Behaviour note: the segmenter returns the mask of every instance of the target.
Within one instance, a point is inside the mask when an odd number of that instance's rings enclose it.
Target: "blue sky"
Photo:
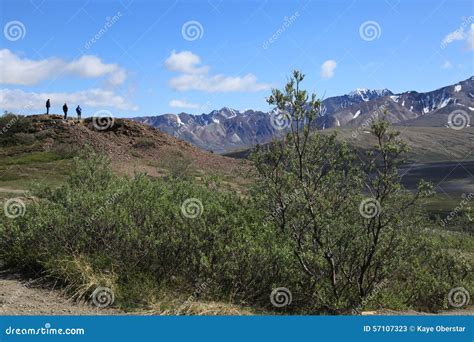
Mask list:
[[[465,79],[474,74],[474,8],[472,1],[420,0],[340,1],[217,1],[154,1],[148,0],[96,1],[0,0],[0,17],[3,30],[0,52],[0,109],[28,113],[41,112],[45,98],[51,97],[55,113],[59,113],[63,101],[67,101],[71,109],[79,102],[88,116],[100,110],[110,110],[117,116],[135,116],[182,112],[201,113],[226,106],[238,109],[269,109],[265,101],[272,87],[281,87],[293,69],[300,69],[306,74],[305,87],[323,97],[345,94],[356,88],[389,89],[395,92],[411,90],[428,91]]]

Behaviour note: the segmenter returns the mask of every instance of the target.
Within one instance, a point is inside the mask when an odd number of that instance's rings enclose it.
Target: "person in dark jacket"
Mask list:
[[[67,118],[68,107],[66,103],[64,103],[63,108],[64,116],[65,121]]]
[[[82,110],[80,106],[79,105],[76,107],[76,111],[78,118],[78,120],[81,120],[81,116]]]
[[[47,113],[45,114],[49,115],[49,110],[51,106],[50,100],[49,98],[46,102],[46,105]]]

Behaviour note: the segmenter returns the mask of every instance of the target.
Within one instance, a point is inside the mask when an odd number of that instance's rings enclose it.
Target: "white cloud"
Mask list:
[[[178,72],[191,74],[200,73],[207,73],[209,68],[206,66],[198,67],[199,64],[201,64],[201,60],[199,56],[194,54],[190,51],[185,51],[177,53],[174,49],[170,56],[165,61],[165,66],[168,70]]]
[[[169,106],[175,108],[197,109],[203,108],[204,106],[199,104],[193,103],[191,103],[185,100],[175,99],[174,99],[169,102]]]
[[[470,28],[467,34],[466,40],[467,42],[467,46],[470,51],[474,50],[474,24],[471,24]]]
[[[126,71],[117,64],[106,64],[102,62],[100,58],[92,55],[84,55],[78,59],[67,62],[58,58],[51,58],[40,60],[33,60],[20,57],[6,48],[0,51],[0,84],[25,85],[34,85],[40,82],[49,79],[53,79],[62,76],[77,76],[83,78],[92,78],[107,77],[107,81],[112,85],[121,85],[126,79]]]
[[[52,101],[53,113],[60,113],[63,103],[68,103],[70,108],[74,108],[78,104],[85,109],[84,113],[87,113],[87,107],[102,108],[114,108],[122,110],[129,110],[136,111],[138,107],[124,99],[122,96],[116,94],[112,91],[99,89],[92,89],[69,93],[44,93],[28,92],[18,89],[0,89],[0,108],[3,110],[12,110],[10,111],[20,110],[23,108],[35,109],[44,111],[45,102],[48,98]]]
[[[466,41],[467,49],[470,50],[474,50],[474,24],[471,24],[466,33],[464,30],[464,27],[462,26],[456,30],[448,34],[443,38],[442,43],[442,47],[445,47],[451,43],[455,41]]]
[[[178,52],[172,51],[171,55],[165,62],[165,66],[168,70],[181,73],[181,75],[174,77],[169,80],[169,84],[172,89],[179,91],[197,90],[207,92],[255,92],[270,89],[272,85],[270,84],[258,83],[256,76],[250,73],[243,76],[226,76],[222,74],[209,75],[209,66],[198,66],[202,63],[200,57],[189,51]]]
[[[321,71],[320,73],[321,77],[326,78],[330,78],[334,76],[334,72],[337,66],[337,65],[336,61],[332,60],[326,60],[321,66]]]
[[[443,38],[442,43],[444,45],[446,45],[452,42],[462,40],[465,38],[464,29],[462,28],[460,28],[448,34]]]
[[[443,69],[452,69],[453,67],[452,63],[449,61],[445,61],[445,63],[440,67]]]

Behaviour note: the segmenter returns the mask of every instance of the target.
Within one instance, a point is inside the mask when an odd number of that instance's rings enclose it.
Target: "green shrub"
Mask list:
[[[76,170],[63,185],[57,188],[38,187],[31,195],[39,199],[28,203],[25,216],[14,219],[4,219],[0,229],[0,257],[8,267],[14,267],[33,274],[45,273],[63,282],[76,298],[86,298],[96,286],[107,286],[114,289],[119,305],[131,306],[149,302],[152,296],[159,296],[158,289],[188,292],[193,291],[195,284],[204,280],[217,285],[210,288],[208,295],[214,299],[245,301],[266,304],[273,284],[285,274],[286,249],[279,246],[271,228],[263,222],[263,217],[251,202],[231,192],[220,192],[188,181],[151,179],[141,173],[132,178],[121,178],[114,175],[103,157],[94,156],[86,160],[76,159]],[[185,217],[181,209],[185,200],[194,198],[202,203],[202,213],[195,218]]]

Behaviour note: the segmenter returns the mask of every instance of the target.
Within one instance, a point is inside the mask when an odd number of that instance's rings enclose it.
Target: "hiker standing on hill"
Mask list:
[[[49,115],[49,110],[51,106],[50,101],[50,99],[47,99],[46,104],[47,113],[45,114]]]
[[[63,108],[64,116],[65,121],[67,118],[68,107],[66,103],[64,103]]]
[[[78,120],[81,120],[81,116],[82,110],[80,106],[79,105],[76,107],[76,111],[78,118]]]

